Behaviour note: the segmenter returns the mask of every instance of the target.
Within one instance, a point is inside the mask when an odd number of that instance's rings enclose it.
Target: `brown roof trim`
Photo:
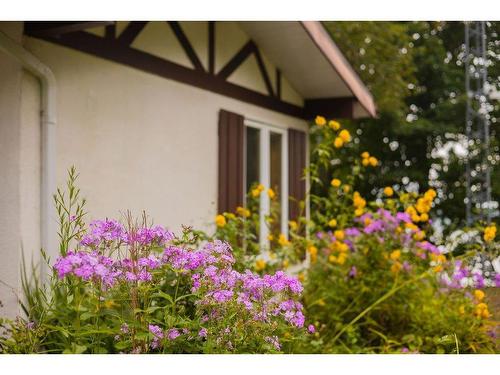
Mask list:
[[[301,24],[314,42],[342,79],[365,110],[373,117],[377,116],[375,103],[371,94],[342,53],[323,26],[320,21],[300,21]]]

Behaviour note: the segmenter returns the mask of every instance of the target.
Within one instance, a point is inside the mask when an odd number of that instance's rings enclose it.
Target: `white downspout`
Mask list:
[[[55,77],[51,70],[34,56],[20,45],[0,31],[0,50],[9,55],[21,63],[23,67],[39,79],[41,88],[41,195],[40,199],[41,209],[41,247],[52,257],[58,253],[57,242],[56,214],[52,199],[53,194],[56,192],[56,82]],[[42,281],[45,279],[48,270],[41,268]],[[41,267],[45,266],[44,262],[41,262]]]

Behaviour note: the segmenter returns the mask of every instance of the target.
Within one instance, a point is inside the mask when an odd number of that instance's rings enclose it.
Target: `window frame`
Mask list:
[[[267,193],[271,180],[271,154],[270,150],[271,140],[271,133],[276,133],[281,135],[281,188],[279,195],[281,206],[281,231],[288,239],[288,227],[289,203],[288,190],[289,178],[288,141],[288,129],[260,121],[245,118],[244,123],[244,147],[243,156],[244,160],[243,177],[243,198],[246,205],[247,169],[247,148],[246,127],[254,128],[259,130],[259,181],[265,188],[265,193],[261,195],[260,199],[259,226],[259,243],[262,248],[269,249],[269,239],[268,241],[269,230],[265,221],[265,216],[269,214],[270,210],[270,199]]]

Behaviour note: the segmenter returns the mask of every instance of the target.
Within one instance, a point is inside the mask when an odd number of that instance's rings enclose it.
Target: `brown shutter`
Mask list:
[[[289,220],[296,220],[300,213],[299,202],[305,200],[306,188],[305,179],[303,178],[306,165],[306,133],[289,128],[288,133],[289,184],[289,193],[290,197],[289,204]]]
[[[244,117],[221,109],[219,116],[219,124],[218,128],[219,140],[218,173],[218,213],[229,212],[234,212],[237,206],[243,206],[243,151]]]

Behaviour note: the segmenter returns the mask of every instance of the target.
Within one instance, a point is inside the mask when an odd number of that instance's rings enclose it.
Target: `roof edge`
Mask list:
[[[299,21],[310,37],[320,50],[365,110],[373,117],[377,116],[376,106],[372,95],[354,70],[341,51],[332,39],[320,21]]]

